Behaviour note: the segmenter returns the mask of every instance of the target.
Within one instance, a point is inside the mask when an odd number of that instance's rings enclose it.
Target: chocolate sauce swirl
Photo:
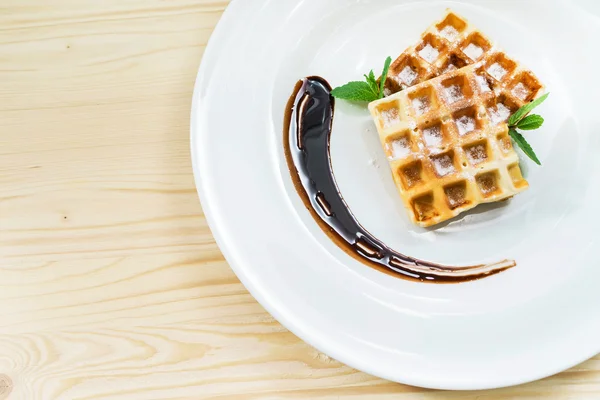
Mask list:
[[[516,265],[514,261],[506,260],[493,264],[486,264],[471,266],[448,266],[417,259],[403,254],[390,248],[371,234],[357,221],[341,195],[333,174],[330,155],[330,140],[334,111],[334,99],[330,94],[331,88],[327,81],[319,77],[308,77],[298,82],[288,102],[284,122],[284,151],[293,182],[305,205],[326,234],[342,249],[349,255],[362,262],[381,271],[406,279],[424,282],[447,283],[456,283],[480,279],[503,271]]]

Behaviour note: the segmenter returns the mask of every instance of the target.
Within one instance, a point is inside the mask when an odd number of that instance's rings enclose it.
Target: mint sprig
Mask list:
[[[547,93],[532,102],[525,105],[518,110],[509,118],[508,122],[509,126],[515,126],[526,116],[535,108],[541,104],[546,100],[550,93]]]
[[[346,84],[336,88],[332,90],[331,95],[337,98],[342,99],[354,101],[359,101],[370,102],[379,99],[378,91],[375,91],[368,82],[360,81],[351,81]]]
[[[337,87],[331,91],[331,95],[337,98],[352,101],[360,101],[369,102],[380,99],[384,97],[384,87],[390,65],[392,61],[391,57],[388,57],[385,61],[383,70],[379,82],[378,82],[372,69],[369,74],[364,75],[366,81],[353,81],[341,86]]]
[[[384,91],[385,83],[387,79],[388,72],[392,61],[391,57],[387,57],[385,61],[383,70],[381,75],[380,82],[380,86],[379,97],[380,99],[384,97]]]
[[[509,131],[509,135],[513,140],[523,151],[527,156],[537,164],[542,165],[532,148],[529,144],[525,139],[521,133],[510,127]]]
[[[541,127],[544,121],[544,118],[539,115],[535,114],[531,115],[529,115],[521,120],[516,126],[518,128],[524,130],[533,130],[537,129]]]
[[[536,114],[528,115],[531,111],[545,101],[549,94],[547,93],[532,102],[525,105],[511,115],[508,121],[509,135],[517,145],[523,152],[526,155],[537,164],[542,165],[532,148],[521,133],[517,131],[517,129],[526,130],[534,130],[540,128],[544,122],[544,118]]]
[[[364,74],[366,81],[369,85],[373,93],[379,93],[379,87],[373,71],[372,69],[369,74],[369,75]]]

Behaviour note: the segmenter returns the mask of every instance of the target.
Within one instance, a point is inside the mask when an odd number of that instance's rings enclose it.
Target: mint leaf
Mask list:
[[[517,128],[524,130],[533,130],[537,129],[541,127],[544,121],[544,118],[539,115],[535,114],[531,114],[524,118],[517,124]]]
[[[378,94],[373,91],[368,83],[363,81],[353,81],[339,87],[337,87],[331,91],[331,95],[337,98],[354,101],[364,101],[369,102],[379,99]]]
[[[371,89],[375,94],[379,95],[379,86],[375,77],[373,70],[371,70],[369,74],[370,75],[364,75],[366,81],[369,85]]]
[[[390,65],[392,61],[391,57],[390,58],[389,55],[385,61],[384,66],[381,77],[380,78],[380,82],[379,97],[380,99],[384,97],[384,88],[388,73]]]
[[[547,93],[532,102],[525,105],[515,112],[509,119],[508,123],[510,127],[514,127],[528,114],[535,108],[545,101],[549,94]]]
[[[514,141],[530,159],[534,161],[536,164],[541,165],[541,163],[537,157],[535,153],[529,144],[521,134],[512,128],[508,130],[510,136]]]
[[[373,70],[371,70],[369,74],[369,80],[374,83],[375,83],[376,86],[377,82],[377,81],[374,74]]]
[[[392,60],[390,56],[385,61],[382,75],[378,82],[372,69],[369,74],[364,74],[365,81],[353,81],[332,90],[331,95],[337,98],[353,101],[362,101],[369,102],[380,99],[384,97],[384,87],[388,72]]]

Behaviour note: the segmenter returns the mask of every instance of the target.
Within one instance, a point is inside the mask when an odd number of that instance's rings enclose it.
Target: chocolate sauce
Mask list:
[[[295,186],[305,205],[326,234],[342,249],[351,256],[381,271],[411,280],[440,283],[453,283],[469,281],[486,277],[510,268],[516,265],[514,261],[506,260],[493,264],[460,267],[441,265],[407,256],[390,248],[367,231],[356,219],[340,194],[332,169],[330,154],[330,140],[334,111],[334,99],[330,94],[331,88],[327,81],[319,77],[308,77],[298,82],[287,104],[284,126],[284,150],[289,169]]]

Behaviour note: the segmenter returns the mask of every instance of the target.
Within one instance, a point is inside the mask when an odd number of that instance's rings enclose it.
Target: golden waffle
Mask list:
[[[510,93],[516,81],[520,82],[522,70],[515,66],[513,75],[506,74],[498,80],[488,73],[489,65],[486,60],[445,74],[369,104],[369,109],[375,121],[381,142],[388,158],[396,185],[414,224],[427,227],[449,219],[480,204],[506,199],[526,189],[528,184],[521,174],[518,155],[513,148],[508,134],[507,119],[521,105]]]
[[[407,49],[391,64],[386,82],[386,95],[392,94],[448,72],[476,63],[481,63],[491,76],[509,84],[505,94],[518,105],[522,105],[536,98],[542,89],[542,86],[534,75],[529,71],[517,68],[518,64],[503,53],[484,35],[461,17],[448,9],[445,16],[439,21],[431,25],[422,35],[418,44]]]

